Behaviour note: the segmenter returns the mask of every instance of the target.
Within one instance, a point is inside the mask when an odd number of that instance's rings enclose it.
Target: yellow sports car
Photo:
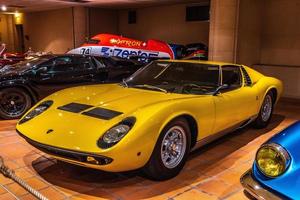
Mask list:
[[[30,144],[60,160],[88,167],[114,172],[143,169],[148,177],[157,180],[168,179],[177,175],[183,167],[190,151],[207,143],[233,130],[251,123],[260,128],[267,125],[271,117],[274,106],[282,92],[282,83],[277,79],[265,76],[245,66],[227,63],[203,61],[155,61],[142,68],[130,77],[119,84],[106,84],[75,87],[57,92],[41,101],[35,106],[18,122],[17,130]]]

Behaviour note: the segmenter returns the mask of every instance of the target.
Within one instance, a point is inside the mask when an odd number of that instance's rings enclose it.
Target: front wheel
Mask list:
[[[274,99],[273,94],[272,92],[268,92],[265,97],[263,102],[259,113],[258,116],[254,122],[254,127],[257,128],[264,128],[268,125],[271,118],[273,112],[273,108],[274,104],[273,105]]]
[[[164,180],[169,179],[175,176],[180,172],[184,165],[186,161],[188,154],[190,150],[191,136],[190,129],[186,120],[182,118],[177,118],[168,124],[163,130],[160,135],[156,144],[153,152],[148,162],[144,168],[144,172],[150,179],[157,180]]]
[[[31,107],[32,103],[30,96],[24,90],[17,88],[6,88],[1,90],[0,91],[0,118],[7,119],[14,119],[19,118]]]

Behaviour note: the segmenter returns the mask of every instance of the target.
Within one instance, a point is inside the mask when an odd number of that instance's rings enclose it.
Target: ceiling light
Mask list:
[[[2,11],[6,11],[7,9],[8,8],[4,5],[2,5],[1,8]]]

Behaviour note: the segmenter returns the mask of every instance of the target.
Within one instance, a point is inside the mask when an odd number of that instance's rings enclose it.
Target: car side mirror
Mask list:
[[[229,85],[228,84],[224,84],[220,86],[214,91],[213,96],[215,96],[220,93],[221,90],[228,89],[229,87]]]

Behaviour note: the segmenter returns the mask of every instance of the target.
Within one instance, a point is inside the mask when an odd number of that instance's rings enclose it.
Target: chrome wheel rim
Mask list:
[[[186,134],[183,128],[179,126],[175,126],[171,128],[170,128],[165,135],[162,141],[161,150],[161,156],[164,166],[170,169],[177,167],[181,162],[185,154],[186,148],[186,144],[187,140],[186,138]]]
[[[262,108],[261,115],[262,113],[262,119],[264,122],[268,121],[271,115],[272,109],[272,99],[270,95],[267,95],[264,100],[264,102]]]

